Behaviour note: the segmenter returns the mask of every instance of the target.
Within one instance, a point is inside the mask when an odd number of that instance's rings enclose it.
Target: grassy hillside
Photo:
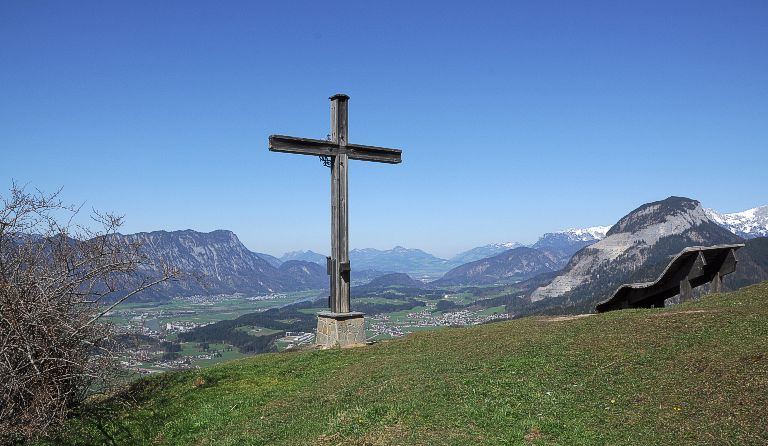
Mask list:
[[[198,371],[162,375],[140,381],[117,397],[93,404],[56,443],[105,444],[335,445],[431,444],[633,444],[768,444],[768,282],[736,292],[708,297],[700,301],[662,310],[630,310],[570,319],[536,317],[476,327],[427,332],[365,348],[262,355]]]

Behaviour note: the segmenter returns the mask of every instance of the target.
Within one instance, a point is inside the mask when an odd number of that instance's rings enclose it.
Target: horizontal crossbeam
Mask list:
[[[269,150],[275,152],[280,152],[307,155],[320,156],[333,156],[345,154],[351,159],[384,163],[397,164],[401,162],[401,150],[397,149],[386,148],[353,144],[342,146],[329,141],[278,135],[271,135],[269,138]]]

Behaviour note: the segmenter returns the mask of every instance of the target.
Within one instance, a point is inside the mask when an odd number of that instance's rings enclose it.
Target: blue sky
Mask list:
[[[250,249],[275,254],[297,249],[329,250],[329,173],[316,158],[267,152],[269,133],[324,138],[329,129],[329,96],[340,91],[350,95],[350,142],[403,148],[402,165],[353,162],[350,169],[351,247],[417,247],[445,257],[476,245],[500,241],[533,242],[541,233],[571,227],[610,224],[640,204],[674,195],[688,196],[723,211],[737,211],[768,203],[768,1],[558,2],[344,2],[290,1],[268,2],[49,2],[0,0],[0,175],[6,191],[12,180],[50,191],[63,187],[64,200],[127,215],[124,232],[185,229],[232,229]]]

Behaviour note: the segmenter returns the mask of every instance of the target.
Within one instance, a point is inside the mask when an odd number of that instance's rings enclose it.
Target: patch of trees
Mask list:
[[[138,333],[124,333],[110,337],[108,345],[114,349],[137,349],[143,346],[146,347],[154,347],[159,343],[156,339],[146,335]]]
[[[394,299],[399,300],[405,298],[413,298],[418,297],[422,299],[433,300],[441,299],[444,295],[446,291],[418,288],[391,287],[375,291],[361,292],[355,292],[355,289],[352,290],[354,298],[375,298]]]
[[[161,357],[163,361],[170,361],[175,360],[181,357],[181,353],[173,351],[175,352],[164,352]]]
[[[735,252],[738,262],[736,270],[733,274],[725,276],[724,285],[726,289],[733,290],[762,281],[768,280],[768,237],[759,237],[746,241],[746,246]]]
[[[380,303],[376,304],[372,303],[363,303],[354,305],[354,310],[369,314],[373,314],[393,312],[407,310],[409,310],[415,307],[422,307],[426,305],[423,301],[412,299],[407,299],[407,301],[402,303]]]
[[[261,312],[245,314],[233,320],[226,320],[207,325],[188,332],[179,334],[179,339],[186,342],[211,343],[225,343],[233,345],[242,353],[250,354],[276,351],[274,341],[284,335],[283,331],[300,331],[311,332],[316,326],[316,316],[298,311],[298,310],[320,305],[319,301],[307,301],[280,308],[276,308]],[[244,326],[258,326],[281,331],[272,335],[255,336],[237,329]]]
[[[159,344],[162,349],[162,350],[168,353],[179,352],[182,350],[180,343],[176,342],[167,341],[163,341]]]
[[[476,297],[480,298],[485,297],[496,295],[503,292],[508,291],[515,289],[514,286],[507,285],[503,286],[498,286],[476,287],[466,287],[460,288],[455,291],[457,293],[469,293]]]
[[[512,294],[507,294],[488,299],[479,300],[473,303],[472,306],[483,308],[489,308],[504,305],[508,311],[511,308],[515,308],[524,303],[529,301],[523,297],[526,295],[523,293],[510,293]]]
[[[464,308],[464,306],[456,303],[456,302],[444,299],[437,301],[435,310],[440,312],[453,311]]]

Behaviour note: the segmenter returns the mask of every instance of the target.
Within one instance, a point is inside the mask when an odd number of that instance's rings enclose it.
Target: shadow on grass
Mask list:
[[[61,432],[48,440],[45,444],[99,445],[113,445],[136,444],[145,442],[146,432],[152,431],[152,425],[163,424],[171,416],[168,412],[161,410],[152,410],[147,414],[145,406],[150,400],[153,407],[163,408],[172,403],[172,397],[162,391],[182,382],[189,382],[190,387],[207,387],[215,385],[216,379],[196,377],[190,373],[164,373],[159,375],[137,381],[110,396],[95,397],[72,413],[72,417]],[[139,416],[132,416],[131,413],[146,412]]]

